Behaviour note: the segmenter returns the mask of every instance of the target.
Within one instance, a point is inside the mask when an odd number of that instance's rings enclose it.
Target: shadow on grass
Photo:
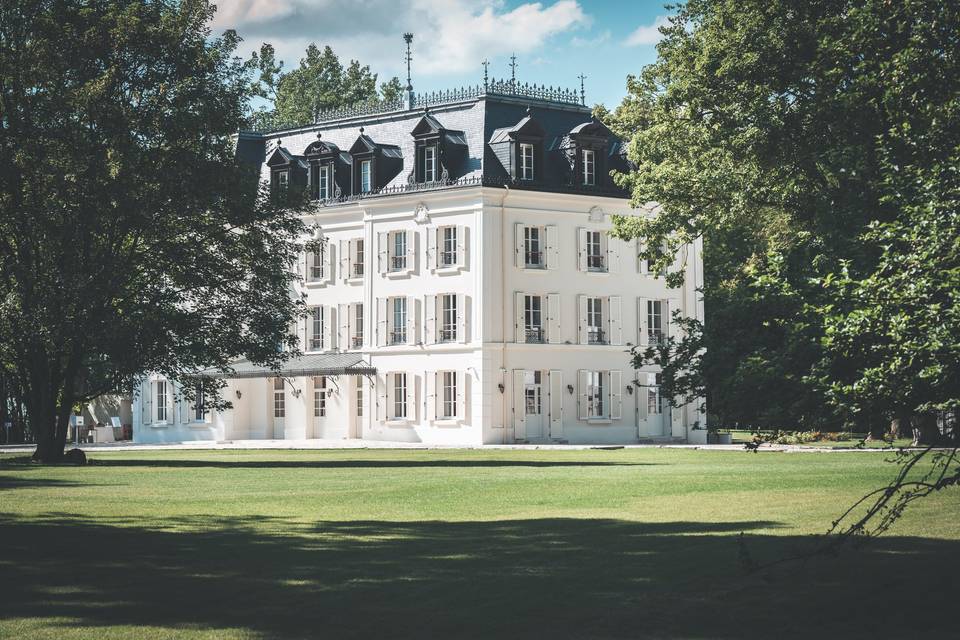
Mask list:
[[[261,469],[282,468],[327,469],[408,468],[485,468],[520,467],[540,468],[561,467],[632,466],[651,466],[659,463],[646,463],[603,461],[565,461],[510,459],[493,459],[489,460],[473,459],[391,459],[287,460],[175,459],[111,459],[108,455],[93,459],[96,466],[115,467],[223,468],[228,469]]]
[[[699,523],[695,522],[642,523],[613,520],[543,519],[484,522],[322,521],[310,524],[260,517],[171,519],[159,521],[87,521],[63,513],[36,519],[0,516],[0,618],[67,617],[87,626],[150,625],[172,628],[245,628],[268,637],[482,637],[621,638],[652,637],[768,638],[773,637],[902,637],[954,628],[951,580],[960,565],[957,542],[910,538],[882,538],[865,549],[745,576],[738,563],[737,533],[776,527],[770,522]],[[811,538],[746,534],[747,544],[756,560],[769,560],[795,551]]]

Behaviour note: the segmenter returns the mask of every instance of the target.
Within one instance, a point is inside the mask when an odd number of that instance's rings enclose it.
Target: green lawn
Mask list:
[[[960,491],[921,501],[888,535],[858,549],[747,574],[742,556],[764,563],[807,549],[849,502],[887,480],[894,470],[885,453],[760,453],[645,449],[574,451],[221,451],[93,453],[94,465],[82,468],[31,466],[8,456],[0,459],[0,638],[568,638],[774,638],[791,637],[900,638],[954,630],[955,581],[960,567]]]

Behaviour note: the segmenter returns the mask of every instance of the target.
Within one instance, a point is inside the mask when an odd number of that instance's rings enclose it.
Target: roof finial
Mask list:
[[[581,104],[585,106],[585,97],[584,80],[588,77],[581,73],[578,77],[580,80],[581,88],[580,92]]]
[[[406,87],[407,91],[412,91],[411,72],[411,64],[412,57],[410,44],[411,45],[413,38],[413,33],[407,32],[403,34],[404,41],[406,42],[406,52],[405,57],[407,69],[407,85]]]
[[[488,73],[489,61],[485,58],[482,62],[484,69],[484,85],[485,91],[488,87]]]
[[[511,62],[509,66],[511,67],[511,86],[515,86],[516,80],[515,72],[517,64],[516,63],[516,55],[512,54],[510,58]]]
[[[319,141],[322,137],[322,132],[317,132],[317,134],[316,136]]]
[[[360,136],[364,134],[364,128],[362,125],[359,129]]]

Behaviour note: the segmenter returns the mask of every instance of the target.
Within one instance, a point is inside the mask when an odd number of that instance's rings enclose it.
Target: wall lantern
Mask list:
[[[627,390],[628,394],[632,395],[634,392],[633,386],[627,386]]]
[[[574,389],[573,385],[569,384],[568,383],[567,388],[568,393],[572,395],[574,393]]]
[[[505,391],[505,387],[503,383],[502,382],[497,384],[500,393],[503,394]]]
[[[237,399],[243,398],[242,397],[242,393],[238,388],[235,392]]]

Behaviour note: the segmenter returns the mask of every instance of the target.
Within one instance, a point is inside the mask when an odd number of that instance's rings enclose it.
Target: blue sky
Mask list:
[[[543,0],[535,3],[522,0],[219,0],[213,30],[234,29],[245,39],[240,51],[245,55],[267,41],[275,46],[287,69],[297,65],[308,43],[329,44],[344,62],[355,58],[385,79],[395,75],[405,78],[403,31],[413,31],[413,83],[415,91],[446,89],[483,82],[482,59],[489,59],[491,77],[509,77],[511,53],[517,54],[517,80],[579,89],[578,74],[585,74],[587,104],[602,102],[613,108],[625,94],[625,75],[638,72],[656,57],[655,45],[660,36],[656,29],[669,13],[662,0]]]

